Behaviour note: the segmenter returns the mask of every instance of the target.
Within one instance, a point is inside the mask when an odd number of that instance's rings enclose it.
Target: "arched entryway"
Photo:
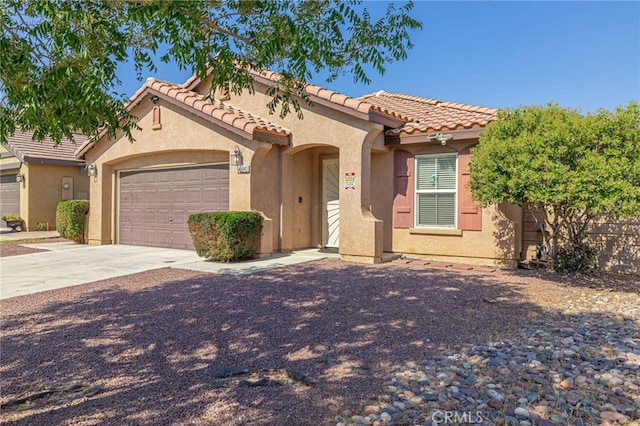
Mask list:
[[[339,173],[339,149],[329,146],[306,146],[286,153],[283,157],[281,240],[283,251],[310,248],[320,248],[329,247],[337,249],[339,245],[340,224]]]

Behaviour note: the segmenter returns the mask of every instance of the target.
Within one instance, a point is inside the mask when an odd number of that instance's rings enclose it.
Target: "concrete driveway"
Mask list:
[[[0,258],[0,299],[3,299],[102,280],[167,267],[213,273],[238,274],[248,274],[324,258],[328,255],[314,250],[309,250],[275,255],[267,258],[235,263],[220,263],[207,261],[197,256],[194,251],[122,245],[89,246],[66,242],[44,243],[22,245],[44,249],[50,251]]]

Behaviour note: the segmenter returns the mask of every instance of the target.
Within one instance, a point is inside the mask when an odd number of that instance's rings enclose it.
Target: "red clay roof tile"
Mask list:
[[[431,132],[445,130],[468,129],[482,127],[496,119],[497,109],[442,101],[435,99],[380,91],[358,98],[374,105],[375,108],[390,115],[401,117],[408,121],[404,126],[387,131],[388,135],[410,134],[420,132]]]

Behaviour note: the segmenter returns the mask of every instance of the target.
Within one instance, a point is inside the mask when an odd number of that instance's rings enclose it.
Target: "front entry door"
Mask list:
[[[340,212],[339,191],[339,159],[327,159],[323,161],[323,246],[335,248],[339,247],[339,216]]]

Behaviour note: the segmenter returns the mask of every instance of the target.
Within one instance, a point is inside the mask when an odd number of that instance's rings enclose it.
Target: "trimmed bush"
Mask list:
[[[259,251],[262,231],[263,219],[258,212],[208,212],[189,215],[188,223],[194,246],[199,256],[218,261],[228,262],[251,258]]]
[[[89,210],[89,200],[68,200],[66,201],[62,201],[58,204],[56,212],[56,228],[60,235],[64,238],[72,240],[78,243],[84,243],[84,230],[85,216]]]

